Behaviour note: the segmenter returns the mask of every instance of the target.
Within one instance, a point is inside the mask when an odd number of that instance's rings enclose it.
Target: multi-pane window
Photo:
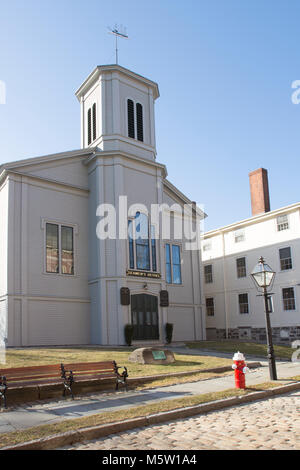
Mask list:
[[[135,104],[133,100],[129,99],[127,101],[127,106],[128,128],[128,137],[132,138],[136,137],[138,141],[144,142],[143,117],[143,106],[139,103]]]
[[[238,278],[242,278],[246,277],[246,258],[244,257],[240,258],[239,257],[236,261],[237,271],[237,276]]]
[[[170,284],[172,283],[172,272],[171,255],[171,246],[170,244],[166,244],[166,282]]]
[[[150,254],[149,231],[148,218],[145,214],[137,213],[135,220],[136,224],[135,226],[136,234],[136,238],[135,242],[136,246],[136,268],[143,270],[150,270]]]
[[[46,223],[46,273],[57,273],[70,275],[74,275],[74,242],[73,227],[50,223]]]
[[[96,140],[97,134],[97,126],[96,121],[97,123],[96,116],[96,103],[94,103],[92,107],[88,109],[87,116],[87,130],[88,144],[89,146],[92,142],[92,141]]]
[[[285,213],[285,215],[281,215],[277,217],[277,230],[280,231],[287,230],[289,228],[289,224],[288,217]]]
[[[206,310],[207,316],[214,316],[214,298],[206,298]]]
[[[205,283],[211,283],[213,282],[213,278],[212,265],[208,265],[204,266],[204,271]]]
[[[54,224],[47,223],[46,226],[46,271],[50,273],[59,273],[59,226]]]
[[[152,264],[152,269],[153,271],[157,271],[156,253],[156,245],[155,232],[155,228],[152,224],[151,227],[151,246]]]
[[[181,257],[180,246],[176,245],[166,244],[166,282],[169,284],[182,284],[181,265]]]
[[[290,310],[295,310],[295,301],[294,288],[292,287],[288,288],[286,288],[282,289],[283,307],[285,311]]]
[[[247,314],[249,313],[249,309],[248,294],[246,293],[242,293],[244,294],[239,294],[238,298],[239,304],[239,310],[240,314]]]
[[[154,226],[149,226],[148,216],[138,211],[134,219],[129,219],[128,224],[129,255],[129,265],[130,269],[137,269],[149,271],[157,271],[156,252],[156,247],[155,230]]]
[[[235,232],[234,233],[234,239],[235,243],[237,243],[245,241],[245,234],[244,230],[239,230]]]
[[[211,249],[211,242],[208,242],[204,244],[203,247],[203,252],[208,251],[212,250]]]
[[[286,247],[286,248],[279,249],[280,263],[281,270],[287,270],[292,269],[292,264],[291,249],[290,247]]]

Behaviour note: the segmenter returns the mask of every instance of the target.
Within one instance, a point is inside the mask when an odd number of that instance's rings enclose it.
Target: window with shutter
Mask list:
[[[92,136],[91,135],[91,109],[92,108],[88,109],[88,124],[87,122],[88,130],[88,145],[92,144],[91,143]]]
[[[141,104],[137,102],[136,107],[137,126],[137,139],[142,142],[143,142],[143,108]]]
[[[96,103],[94,103],[93,106],[93,135],[93,141],[96,140],[97,131],[96,120]]]
[[[135,138],[135,134],[134,117],[134,104],[132,100],[128,99],[127,101],[128,119],[128,137],[133,138]]]

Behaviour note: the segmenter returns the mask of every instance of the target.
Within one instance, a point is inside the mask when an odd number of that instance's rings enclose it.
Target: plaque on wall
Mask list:
[[[142,271],[138,271],[130,269],[128,270],[127,270],[126,274],[129,276],[144,277],[156,279],[160,279],[161,277],[161,273]]]
[[[122,287],[120,290],[121,304],[126,306],[130,305],[130,289],[126,287]]]
[[[167,290],[161,290],[160,293],[160,306],[163,307],[168,307],[169,305],[169,295]]]

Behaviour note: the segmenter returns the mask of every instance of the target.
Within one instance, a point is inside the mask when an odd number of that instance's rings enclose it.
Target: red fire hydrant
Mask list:
[[[233,359],[234,363],[232,367],[235,371],[235,384],[236,388],[241,389],[245,389],[245,373],[249,372],[249,368],[246,365],[245,358],[243,354],[238,351],[238,352],[234,354]]]

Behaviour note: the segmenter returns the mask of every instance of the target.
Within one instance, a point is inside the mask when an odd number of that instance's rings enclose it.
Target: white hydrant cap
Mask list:
[[[245,361],[245,357],[244,357],[243,353],[241,353],[238,351],[239,352],[235,353],[232,360],[237,361]]]

